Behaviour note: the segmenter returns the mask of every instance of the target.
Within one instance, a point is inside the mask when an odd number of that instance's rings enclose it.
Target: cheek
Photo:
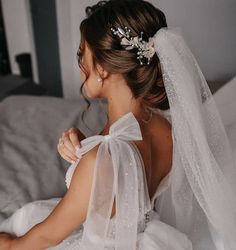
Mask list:
[[[80,78],[82,82],[84,82],[86,78],[86,76],[84,72],[80,69]]]
[[[101,90],[101,83],[97,81],[97,76],[93,74],[90,74],[90,76],[85,83],[85,89],[88,96],[94,98],[98,96]]]

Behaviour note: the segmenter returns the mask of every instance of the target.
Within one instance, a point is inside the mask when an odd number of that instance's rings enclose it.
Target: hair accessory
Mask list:
[[[119,27],[117,29],[111,28],[111,31],[116,35],[117,35],[121,38],[121,43],[119,44],[127,46],[125,49],[127,50],[131,50],[135,48],[138,48],[137,57],[137,59],[139,59],[141,65],[145,64],[144,58],[148,59],[147,64],[149,65],[151,59],[155,53],[154,44],[154,39],[151,37],[150,37],[148,42],[144,41],[142,36],[143,34],[143,32],[141,32],[141,37],[137,36],[136,37],[132,37],[130,34],[131,30],[126,27],[125,26],[125,30]]]

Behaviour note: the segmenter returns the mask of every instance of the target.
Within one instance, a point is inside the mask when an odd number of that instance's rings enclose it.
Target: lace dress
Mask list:
[[[140,200],[139,201],[139,214],[137,238],[137,250],[192,250],[192,244],[185,234],[181,232],[169,225],[160,221],[158,213],[155,210],[154,204],[159,195],[167,189],[170,183],[171,177],[171,170],[169,173],[160,183],[152,199],[150,200],[149,196],[144,164],[142,157],[135,143],[130,142],[130,145],[133,150],[133,153],[137,155],[142,165],[142,170],[138,172]],[[0,232],[5,232],[12,233],[18,236],[24,235],[26,232],[36,224],[42,221],[50,214],[61,198],[52,198],[47,200],[39,200],[28,203],[16,211],[0,225]],[[84,225],[82,224],[65,239],[61,243],[56,246],[47,249],[59,250],[80,249],[80,243],[83,233]],[[109,250],[115,249],[114,245],[115,237],[115,222],[116,214],[110,220],[108,234],[106,238],[106,249]],[[75,163],[70,166],[66,172],[65,181],[68,189],[77,163]],[[91,236],[95,242],[101,240],[95,236]],[[144,204],[145,210],[142,210]],[[144,193],[144,197],[140,195]]]

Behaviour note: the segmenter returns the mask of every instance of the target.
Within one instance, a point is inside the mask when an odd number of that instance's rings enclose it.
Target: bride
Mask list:
[[[20,208],[0,225],[0,250],[55,249],[101,250],[106,249],[131,250],[236,250],[236,199],[234,193],[236,189],[236,169],[226,133],[213,98],[196,60],[183,39],[180,29],[167,27],[166,18],[162,11],[146,1],[126,0],[99,1],[96,5],[86,8],[87,18],[80,24],[81,40],[78,56],[82,82],[81,93],[84,86],[89,98],[106,98],[108,105],[108,122],[101,134],[86,138],[77,138],[75,133],[65,133],[58,146],[59,152],[65,160],[72,161],[65,178],[68,189],[64,197],[33,201]],[[80,147],[75,150],[74,146],[78,145],[80,139]]]

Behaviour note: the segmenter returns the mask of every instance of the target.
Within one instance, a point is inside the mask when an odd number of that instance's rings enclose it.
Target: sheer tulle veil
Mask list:
[[[162,220],[172,225],[188,235],[192,242],[194,250],[203,249],[231,250],[236,249],[236,198],[235,194],[236,188],[236,167],[227,135],[212,94],[196,60],[183,38],[182,32],[179,27],[172,27],[170,28],[163,28],[158,31],[154,37],[155,46],[155,50],[160,60],[164,83],[170,106],[170,112],[173,136],[175,143],[173,165],[170,188],[157,201],[156,207],[160,215]]]
[[[172,135],[174,142],[173,160],[169,187],[160,195],[156,201],[155,207],[160,216],[160,220],[173,226],[187,235],[192,242],[194,250],[236,250],[236,168],[229,142],[226,132],[213,97],[205,79],[197,62],[183,38],[181,28],[169,27],[159,29],[153,38],[155,50],[159,58],[165,87],[170,106],[169,110],[172,127]],[[101,250],[105,249],[103,242],[97,239],[103,239],[106,235],[115,193],[117,198],[116,211],[116,231],[115,250],[135,250],[138,212],[138,177],[137,162],[129,149],[129,140],[139,140],[143,137],[135,129],[139,126],[134,122],[126,125],[126,130],[117,124],[110,128],[109,137],[98,137],[94,143],[102,142],[99,147],[91,196],[81,245],[81,249],[87,250],[94,249]],[[134,168],[125,167],[129,162]],[[86,148],[86,141],[82,142]],[[92,235],[98,236],[92,239]],[[128,179],[124,178],[128,174]]]

